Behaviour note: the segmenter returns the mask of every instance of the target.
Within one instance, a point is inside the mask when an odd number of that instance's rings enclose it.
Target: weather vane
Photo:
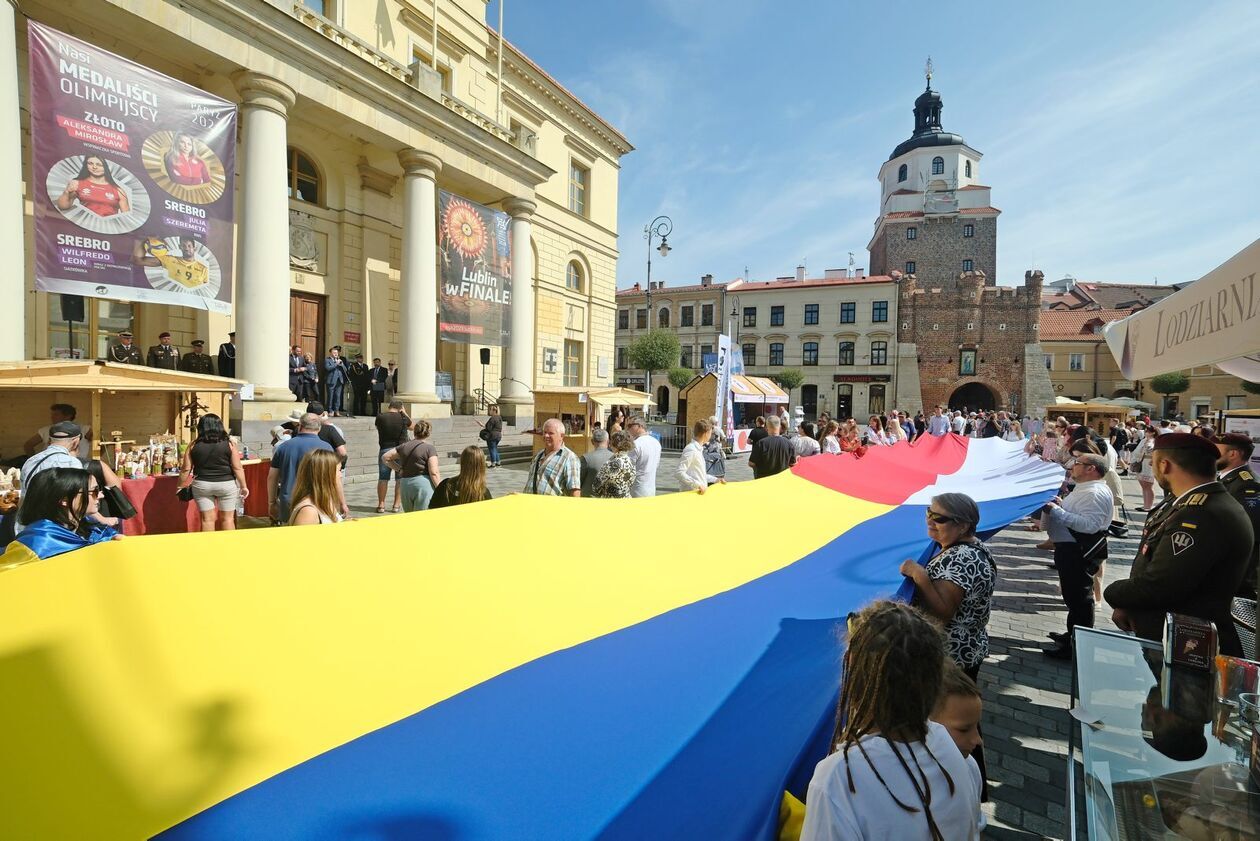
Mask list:
[[[925,75],[928,87],[930,90],[930,84],[933,74],[933,63],[929,55],[926,62],[925,69]]]

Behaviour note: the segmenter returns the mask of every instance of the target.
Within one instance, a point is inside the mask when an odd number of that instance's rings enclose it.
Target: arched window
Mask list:
[[[933,158],[931,168],[931,173],[934,175],[944,174],[944,162],[943,157],[938,156]]]
[[[666,307],[662,307],[658,313],[658,327],[662,328],[666,328],[670,327],[670,310]]]
[[[808,366],[817,366],[819,358],[818,350],[819,346],[817,342],[811,341],[803,342],[803,365]]]
[[[969,160],[965,162],[965,177],[972,178],[972,164]]]
[[[566,288],[580,292],[584,289],[584,274],[581,264],[576,260],[571,260],[566,267]]]
[[[322,180],[312,159],[294,147],[288,147],[287,151],[288,163],[288,177],[289,197],[313,204],[320,204],[322,199]]]
[[[897,179],[899,183],[907,181],[908,175],[908,168],[907,164],[901,164],[898,170],[898,179]]]

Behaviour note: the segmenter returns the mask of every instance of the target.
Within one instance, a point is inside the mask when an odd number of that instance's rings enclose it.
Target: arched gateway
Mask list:
[[[997,398],[992,389],[982,383],[973,381],[965,384],[956,389],[949,397],[948,403],[949,409],[992,410],[997,407]]]

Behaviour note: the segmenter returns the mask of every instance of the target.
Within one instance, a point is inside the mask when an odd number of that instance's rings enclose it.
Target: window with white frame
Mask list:
[[[570,160],[569,177],[568,206],[571,211],[586,217],[588,212],[589,200],[590,170],[575,160]]]
[[[1071,353],[1069,356],[1069,371],[1084,371],[1084,354],[1080,353]]]

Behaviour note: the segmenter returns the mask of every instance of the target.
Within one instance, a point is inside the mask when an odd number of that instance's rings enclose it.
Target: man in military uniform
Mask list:
[[[181,371],[203,374],[215,374],[213,362],[210,356],[204,352],[205,340],[197,339],[191,342],[192,350],[188,353],[184,354],[179,367]]]
[[[220,376],[233,378],[236,376],[235,369],[236,348],[235,345],[235,331],[229,333],[229,341],[220,345],[218,351],[218,371]]]
[[[1139,551],[1127,579],[1114,582],[1105,589],[1104,598],[1114,608],[1113,620],[1119,628],[1156,642],[1163,639],[1164,616],[1168,611],[1215,622],[1221,654],[1242,656],[1241,646],[1230,615],[1231,602],[1247,569],[1255,535],[1245,512],[1216,479],[1215,465],[1220,452],[1210,440],[1187,433],[1168,433],[1157,438],[1150,456],[1155,481],[1170,494],[1148,514]]]
[[[1244,508],[1251,522],[1254,540],[1249,568],[1236,595],[1255,600],[1257,595],[1257,575],[1260,568],[1260,483],[1249,466],[1254,446],[1249,436],[1239,433],[1228,433],[1217,439],[1217,446],[1220,453],[1216,466],[1220,472],[1219,481],[1228,493]]]
[[[159,336],[159,344],[149,348],[147,355],[147,365],[151,367],[160,368],[174,371],[178,369],[180,360],[179,352],[171,343],[171,333],[163,331]]]
[[[367,414],[367,401],[371,388],[371,373],[361,353],[355,356],[354,360],[349,366],[349,377],[353,392],[352,412],[356,416],[362,416]]]
[[[107,355],[107,361],[126,364],[143,365],[144,360],[138,347],[133,345],[133,335],[131,331],[125,330],[118,334],[118,342],[110,344]]]

